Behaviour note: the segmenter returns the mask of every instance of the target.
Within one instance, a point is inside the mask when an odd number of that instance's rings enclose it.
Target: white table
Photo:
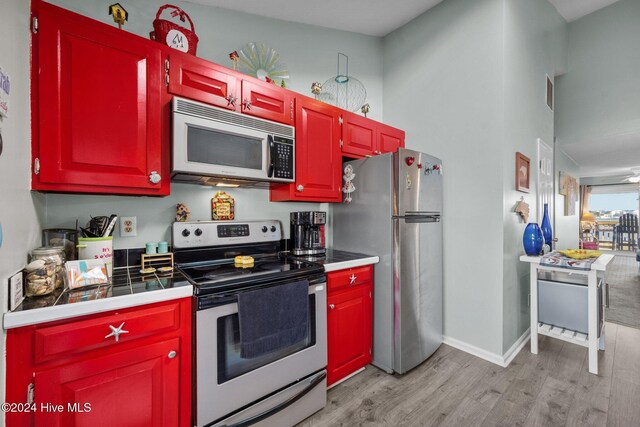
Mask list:
[[[598,374],[598,349],[604,350],[604,326],[598,339],[598,295],[597,290],[598,280],[598,273],[603,274],[615,255],[603,254],[593,263],[590,270],[578,270],[540,265],[540,257],[523,255],[519,260],[530,263],[530,287],[531,301],[530,305],[531,321],[531,353],[538,354],[538,335],[546,335],[583,346],[588,347],[589,373]],[[537,280],[539,270],[543,270],[586,275],[588,279],[588,334],[586,338],[577,334],[558,334],[556,330],[549,330],[538,323],[538,293]]]

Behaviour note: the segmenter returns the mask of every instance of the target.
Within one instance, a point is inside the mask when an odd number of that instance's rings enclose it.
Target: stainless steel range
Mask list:
[[[242,222],[176,222],[173,226],[173,242],[176,265],[195,287],[194,423],[198,426],[293,425],[326,406],[326,282],[322,265],[291,259],[279,254],[282,226],[278,220]],[[262,333],[263,323],[278,327],[278,320],[281,316],[282,330],[266,331],[264,337],[258,336],[259,346],[255,347],[248,337]],[[235,262],[235,256],[252,256],[253,264],[245,258],[242,265]],[[293,338],[284,331],[297,330],[297,335]],[[273,336],[285,337],[274,345]],[[294,299],[294,291],[301,295],[302,301]],[[264,323],[256,316],[266,316]]]

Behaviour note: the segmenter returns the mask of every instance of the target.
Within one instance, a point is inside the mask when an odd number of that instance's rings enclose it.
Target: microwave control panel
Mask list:
[[[271,148],[272,173],[271,177],[277,180],[288,181],[293,182],[295,178],[294,163],[294,140],[278,136],[273,136],[273,145]]]

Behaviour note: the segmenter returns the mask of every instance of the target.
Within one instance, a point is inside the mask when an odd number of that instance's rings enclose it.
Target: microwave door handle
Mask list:
[[[267,175],[269,178],[273,177],[274,172],[274,168],[275,146],[272,135],[268,135],[267,139],[269,148],[268,149],[268,156],[267,160],[269,165]]]

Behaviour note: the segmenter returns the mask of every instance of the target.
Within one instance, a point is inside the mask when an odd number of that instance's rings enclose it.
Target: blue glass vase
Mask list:
[[[537,223],[529,223],[526,227],[523,236],[523,244],[526,254],[530,256],[536,256],[540,255],[543,247],[544,240],[542,232],[540,228]]]
[[[543,220],[542,218],[541,228],[544,240],[544,244],[547,245],[549,250],[552,250],[552,229],[549,217],[548,210],[548,204],[545,202],[544,207]]]

